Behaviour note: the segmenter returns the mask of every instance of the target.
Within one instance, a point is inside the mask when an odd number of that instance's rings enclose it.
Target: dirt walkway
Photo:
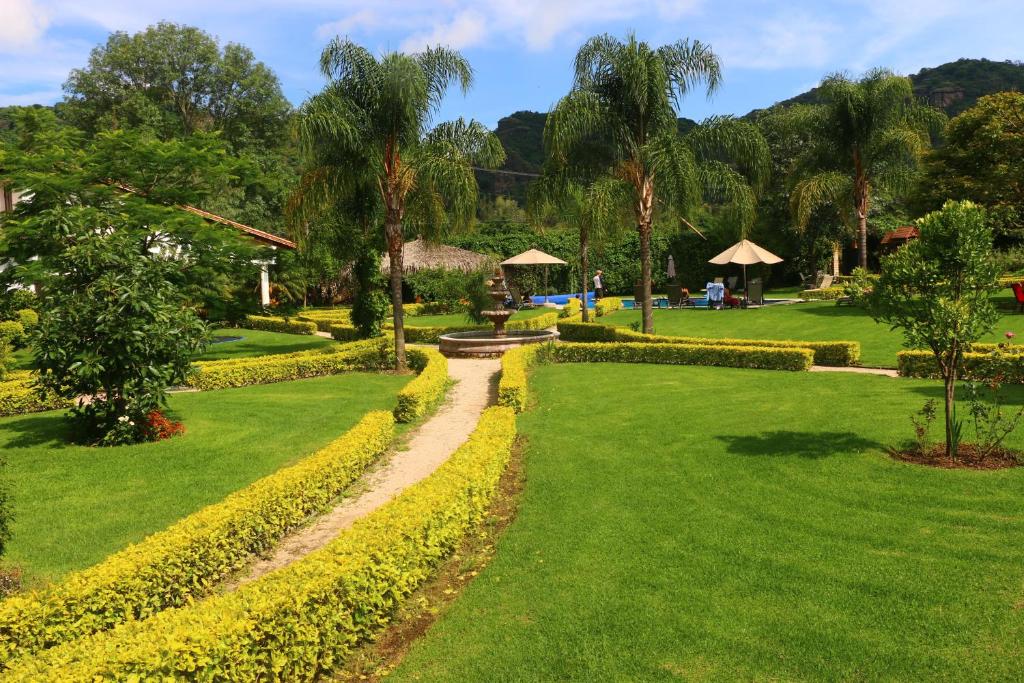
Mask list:
[[[343,499],[339,505],[308,526],[281,541],[270,557],[256,561],[229,589],[253,580],[295,561],[328,543],[357,519],[368,514],[390,500],[407,487],[425,478],[444,462],[465,441],[476,426],[482,410],[495,402],[495,378],[500,369],[500,359],[449,359],[449,376],[458,383],[452,389],[446,402],[433,417],[413,431],[405,449],[394,453],[383,467],[368,474],[355,485],[359,492],[353,497]]]
[[[880,368],[873,368],[850,366],[843,367],[827,366],[811,366],[810,372],[841,372],[861,374],[867,374],[891,377],[898,377],[898,371],[894,369]]]

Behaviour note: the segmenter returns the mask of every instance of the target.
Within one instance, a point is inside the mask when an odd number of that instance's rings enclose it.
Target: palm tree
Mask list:
[[[589,249],[593,240],[601,240],[614,232],[623,222],[623,207],[628,205],[630,188],[622,180],[606,174],[589,181],[563,172],[547,172],[530,186],[528,199],[531,214],[537,221],[550,216],[563,225],[576,229],[579,234],[579,254],[582,300],[582,322],[589,322],[589,310],[587,306],[589,263]]]
[[[547,119],[545,134],[546,147],[557,162],[569,162],[572,151],[591,143],[610,150],[612,174],[631,186],[630,203],[640,242],[644,332],[652,333],[650,240],[657,209],[680,215],[702,201],[727,204],[743,230],[752,222],[755,199],[749,182],[763,183],[769,164],[768,148],[755,126],[726,117],[711,119],[680,137],[676,107],[689,91],[703,82],[708,97],[716,91],[721,81],[720,61],[708,46],[698,41],[684,40],[654,49],[631,34],[623,42],[609,35],[594,36],[581,47],[576,57],[574,83],[570,93],[558,102]]]
[[[328,84],[300,108],[297,126],[298,136],[309,163],[294,199],[301,220],[320,212],[331,211],[353,197],[363,195],[369,186],[379,207],[389,259],[396,367],[406,368],[402,300],[404,225],[431,236],[446,225],[465,225],[472,219],[478,196],[473,166],[495,167],[504,161],[504,152],[497,138],[477,121],[456,120],[429,127],[449,87],[457,83],[465,93],[472,84],[471,66],[458,52],[437,46],[417,54],[388,53],[377,59],[361,46],[337,37],[324,48],[319,64]]]
[[[823,80],[818,90],[822,105],[799,110],[799,115],[812,132],[812,143],[797,164],[796,180],[791,197],[791,207],[798,226],[805,227],[816,209],[828,205],[841,209],[842,215],[856,219],[859,267],[867,269],[867,220],[873,191],[896,193],[909,189],[921,157],[930,145],[930,134],[940,127],[945,118],[942,113],[919,102],[914,94],[910,80],[883,69],[874,69],[857,81],[840,74],[833,74]]]

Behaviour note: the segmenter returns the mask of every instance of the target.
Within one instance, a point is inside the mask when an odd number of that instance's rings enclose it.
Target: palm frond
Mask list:
[[[673,86],[673,94],[678,97],[682,97],[699,84],[705,83],[706,97],[710,98],[720,87],[722,81],[721,62],[708,44],[695,40],[683,39],[671,45],[659,47],[657,52],[669,75]]]
[[[815,211],[827,207],[834,208],[844,219],[849,217],[853,201],[853,184],[849,174],[833,171],[827,171],[803,179],[796,183],[790,196],[790,206],[798,228],[806,227]]]
[[[698,159],[715,160],[731,163],[759,190],[766,184],[770,173],[771,155],[767,142],[756,126],[751,123],[727,116],[719,116],[706,119],[688,133],[685,139]]]
[[[450,85],[457,83],[465,95],[472,86],[474,74],[470,64],[466,58],[459,52],[443,46],[436,46],[416,55],[416,59],[426,77],[431,114],[436,113]]]

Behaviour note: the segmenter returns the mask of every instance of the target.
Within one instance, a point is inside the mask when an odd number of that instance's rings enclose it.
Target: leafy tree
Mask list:
[[[883,69],[874,69],[857,81],[840,74],[829,75],[816,91],[823,104],[798,110],[802,125],[813,132],[808,148],[797,163],[791,206],[798,225],[806,226],[816,210],[829,206],[837,208],[843,216],[856,218],[860,267],[868,268],[867,239],[869,211],[873,192],[901,193],[912,186],[920,158],[930,145],[930,135],[945,118],[941,112],[919,103],[914,94],[910,80]]]
[[[31,191],[10,216],[1,216],[0,255],[21,264],[10,272],[19,284],[41,283],[57,266],[56,261],[80,234],[82,223],[67,222],[68,210],[75,208],[112,216],[110,225],[130,235],[136,252],[157,259],[173,253],[178,267],[166,272],[172,283],[197,305],[225,298],[236,283],[255,276],[256,247],[237,231],[213,224],[180,209],[177,205],[199,203],[231,177],[233,166],[222,141],[209,134],[197,134],[177,140],[161,141],[141,130],[104,132],[87,142],[79,130],[58,124],[52,112],[44,109],[23,111],[17,144],[0,149],[0,163],[14,189]]]
[[[992,232],[983,208],[968,201],[956,202],[950,201],[939,211],[931,213],[919,220],[920,238],[910,242],[882,260],[881,274],[867,303],[874,319],[902,329],[908,346],[932,350],[945,384],[946,454],[955,459],[958,433],[954,409],[955,385],[964,351],[992,328],[999,316],[989,296],[998,288],[998,270],[992,258]]]
[[[388,252],[397,368],[406,366],[402,304],[403,251],[406,225],[425,233],[448,224],[463,225],[472,220],[478,197],[473,165],[495,166],[505,157],[499,142],[480,122],[460,120],[429,126],[450,84],[458,83],[465,92],[473,82],[469,63],[458,53],[440,46],[417,54],[387,53],[377,60],[366,49],[338,37],[325,48],[321,57],[321,70],[329,83],[301,107],[298,124],[299,136],[310,166],[300,182],[298,201],[306,215],[333,210],[352,196],[366,196],[366,187],[373,188],[383,220],[383,230]]]
[[[932,210],[938,208],[948,199],[968,199],[987,207],[998,237],[1011,238],[1017,241],[1024,239],[1024,94],[1017,92],[1004,92],[981,98],[976,105],[951,120],[946,127],[945,145],[931,155],[920,184],[916,203],[919,209]]]
[[[91,399],[71,409],[81,437],[89,442],[110,445],[138,442],[152,437],[148,431],[153,412],[166,403],[166,387],[182,382],[190,370],[191,356],[205,344],[206,328],[172,281],[179,264],[173,255],[157,256],[140,251],[130,229],[122,229],[121,223],[132,219],[116,212],[91,207],[72,206],[51,208],[44,213],[46,222],[67,227],[65,247],[51,262],[52,268],[41,276],[44,294],[40,303],[41,318],[33,344],[40,385],[70,399],[86,396]]]
[[[728,118],[712,118],[681,136],[675,107],[697,84],[704,83],[708,96],[718,89],[722,76],[718,57],[702,42],[685,40],[655,49],[630,34],[624,42],[608,35],[594,36],[581,47],[576,58],[573,89],[557,103],[546,121],[546,148],[558,163],[571,163],[574,154],[589,142],[608,152],[612,174],[632,187],[630,202],[640,243],[641,279],[643,287],[643,331],[653,332],[651,301],[651,238],[657,209],[680,214],[705,201],[726,205],[735,223],[748,227],[753,221],[755,197],[749,181],[758,186],[765,178],[769,163],[767,146],[753,124]]]

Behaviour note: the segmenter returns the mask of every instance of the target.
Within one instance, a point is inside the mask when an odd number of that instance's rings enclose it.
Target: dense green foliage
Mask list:
[[[907,406],[942,392],[934,382],[836,373],[794,373],[690,367],[555,364],[538,368],[530,379],[536,407],[517,418],[524,438],[525,485],[514,520],[497,544],[497,553],[413,647],[389,681],[520,681],[525,670],[537,681],[788,680],[1010,680],[1024,667],[1024,625],[1017,610],[1024,553],[1019,512],[1024,501],[1024,469],[979,473],[930,469],[890,460],[884,447],[905,437]],[[1024,390],[1013,389],[1013,402],[1024,399]],[[1011,443],[1024,446],[1024,434],[1016,433]],[[588,429],[576,428],[583,415]]]
[[[948,456],[956,458],[958,429],[954,412],[954,393],[964,352],[991,330],[999,317],[990,296],[998,287],[998,271],[992,257],[992,233],[984,209],[968,201],[956,202],[950,201],[940,211],[929,214],[918,222],[921,235],[892,254],[883,258],[881,274],[868,301],[869,310],[877,320],[902,330],[908,347],[931,350],[945,384],[946,450]]]
[[[915,203],[920,210],[937,210],[948,200],[971,200],[987,208],[990,221],[993,225],[998,244],[1020,244],[1024,239],[1024,94],[1017,92],[1006,92],[982,97],[975,105],[947,123],[944,145],[929,158]]]
[[[161,438],[150,430],[151,413],[166,405],[167,387],[182,383],[191,370],[191,358],[207,341],[207,328],[172,283],[172,273],[178,269],[176,260],[139,252],[133,235],[115,230],[107,234],[113,215],[86,211],[76,215],[70,211],[64,217],[74,229],[68,248],[51,260],[52,271],[41,275],[44,294],[40,303],[41,322],[32,338],[40,386],[70,400],[87,395],[91,400],[72,409],[78,438],[94,443],[117,445]]]

